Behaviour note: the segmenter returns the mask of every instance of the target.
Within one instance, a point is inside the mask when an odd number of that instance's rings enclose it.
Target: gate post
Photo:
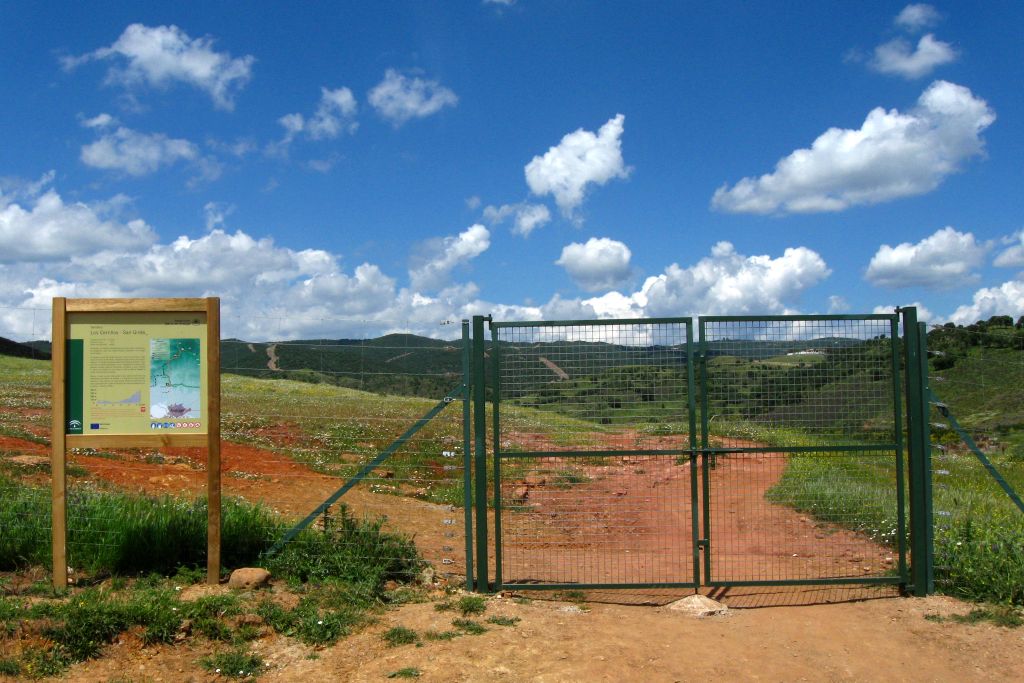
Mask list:
[[[925,324],[917,322],[917,311],[915,307],[899,308],[903,322],[906,389],[906,406],[907,418],[912,567],[911,575],[914,595],[921,596],[934,592],[932,487],[927,380],[928,375]]]
[[[489,589],[487,497],[487,467],[486,436],[487,432],[486,403],[485,348],[484,321],[491,318],[477,315],[472,318],[473,331],[472,338],[472,387],[473,407],[475,491],[473,496],[476,516],[476,592],[486,593]]]
[[[466,577],[466,590],[472,590],[475,582],[474,573],[472,498],[472,490],[473,482],[471,477],[472,465],[471,386],[471,350],[470,321],[463,319],[461,323],[462,386],[463,430],[463,492]]]

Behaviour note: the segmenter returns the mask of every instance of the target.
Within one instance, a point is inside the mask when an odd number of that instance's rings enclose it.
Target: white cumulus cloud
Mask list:
[[[99,140],[82,147],[80,157],[83,163],[94,168],[119,171],[135,176],[141,176],[157,171],[160,167],[171,165],[180,160],[192,161],[200,157],[196,145],[187,140],[170,138],[163,134],[157,133],[147,134],[122,127],[111,133],[103,135]]]
[[[780,314],[792,312],[802,293],[827,278],[831,272],[820,255],[805,247],[786,248],[782,256],[774,258],[768,255],[745,256],[736,252],[732,243],[723,241],[714,246],[710,255],[689,268],[672,264],[660,275],[648,278],[636,297],[646,315],[653,317],[706,314],[730,315],[767,313]]]
[[[926,34],[920,38],[915,49],[903,38],[897,38],[877,46],[868,66],[881,73],[898,75],[908,79],[915,79],[926,75],[941,65],[954,62],[958,54],[951,44],[936,39],[933,34]]]
[[[211,37],[192,38],[175,25],[150,27],[137,23],[129,25],[113,44],[78,57],[70,57],[63,60],[64,66],[69,69],[91,60],[112,60],[114,64],[107,73],[107,82],[131,87],[142,83],[157,87],[164,87],[173,82],[186,83],[207,92],[217,107],[229,110],[233,108],[235,95],[249,82],[255,57],[249,55],[234,59],[229,53],[214,51]]]
[[[994,265],[998,267],[1024,267],[1024,229],[1021,229],[1011,236],[1002,239],[1003,244],[1009,246],[998,254],[994,261]]]
[[[899,15],[895,18],[894,23],[901,28],[911,32],[916,32],[934,26],[940,21],[941,17],[938,11],[931,5],[924,3],[916,3],[908,5],[902,9]]]
[[[311,140],[335,139],[343,132],[354,133],[358,127],[356,119],[358,105],[354,96],[349,88],[343,87],[332,89],[321,87],[321,97],[315,113],[308,118],[299,113],[291,113],[283,116],[277,121],[285,130],[284,138],[270,151],[279,151],[286,147],[299,135],[303,134]]]
[[[941,80],[935,82],[922,93],[915,108],[905,113],[877,108],[871,111],[859,129],[831,128],[816,139],[810,148],[797,150],[777,163],[774,172],[757,177],[744,178],[731,187],[724,185],[714,192],[712,208],[735,213],[806,213],[843,210],[855,205],[872,204],[925,193],[934,189],[948,176],[957,171],[965,160],[982,153],[984,144],[980,134],[995,120],[995,114],[985,101],[974,96],[968,88]]]
[[[585,243],[572,243],[564,247],[560,257],[555,263],[563,267],[577,285],[587,291],[611,290],[624,283],[631,275],[631,251],[624,243],[607,238],[591,238]]]
[[[865,277],[873,285],[892,288],[918,286],[937,289],[953,288],[977,277],[973,271],[982,264],[990,246],[978,242],[972,232],[962,233],[948,226],[915,244],[903,243],[896,246],[882,245],[870,261]]]
[[[583,201],[587,187],[592,184],[603,185],[615,178],[626,178],[631,170],[624,163],[621,146],[621,138],[624,131],[624,115],[618,114],[603,125],[596,134],[581,128],[564,136],[558,145],[552,147],[542,156],[535,156],[524,168],[527,183],[532,193],[539,196],[551,194],[564,215],[570,218]]]
[[[106,128],[117,124],[117,120],[109,114],[105,113],[101,113],[94,117],[82,120],[82,126],[88,128]]]
[[[490,233],[484,225],[474,224],[460,234],[439,239],[431,240],[424,244],[414,266],[409,272],[410,280],[414,289],[420,292],[437,290],[445,286],[453,269],[457,266],[467,263],[487,250],[490,245]]]
[[[1017,279],[1005,282],[998,286],[979,289],[974,294],[971,303],[958,307],[950,317],[951,322],[964,325],[972,324],[979,320],[987,319],[995,315],[1009,315],[1015,319],[1024,314],[1024,280]]]
[[[509,218],[514,217],[512,232],[527,238],[533,230],[551,221],[551,215],[547,206],[540,204],[518,203],[520,204],[508,204],[497,207],[490,205],[484,208],[483,213],[484,219],[493,225],[500,224]]]
[[[368,101],[378,114],[392,123],[397,127],[414,118],[423,118],[431,115],[448,106],[455,106],[459,99],[452,90],[441,85],[438,81],[406,76],[394,69],[387,69],[383,80],[368,93]]]
[[[839,295],[832,295],[828,297],[829,306],[828,309],[828,313],[832,314],[839,313],[843,313],[850,310],[850,306],[846,299]]]
[[[49,189],[35,199],[30,208],[0,199],[0,263],[37,262],[61,260],[71,256],[89,254],[105,250],[131,252],[146,248],[156,240],[156,235],[144,221],[138,219],[121,222],[112,216],[125,201],[121,196],[111,201],[91,206],[81,203],[66,204],[55,190]]]

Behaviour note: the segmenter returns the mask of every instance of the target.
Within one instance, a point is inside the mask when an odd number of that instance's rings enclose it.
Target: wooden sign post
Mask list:
[[[221,522],[220,437],[220,298],[178,299],[71,299],[53,298],[52,359],[52,517],[53,587],[67,587],[67,524],[65,463],[67,448],[207,447],[207,498],[208,504],[207,577],[210,584],[219,582]]]

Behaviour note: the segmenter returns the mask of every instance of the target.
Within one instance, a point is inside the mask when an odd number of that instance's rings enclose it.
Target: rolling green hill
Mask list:
[[[45,349],[35,346],[41,342],[19,343],[0,336],[0,355],[46,360],[50,359],[49,344],[45,342]]]

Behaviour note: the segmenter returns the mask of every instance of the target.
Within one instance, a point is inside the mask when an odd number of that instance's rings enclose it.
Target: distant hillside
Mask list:
[[[313,339],[251,343],[236,339],[223,340],[221,351],[222,371],[243,375],[330,384],[378,393],[440,398],[460,383],[463,371],[461,340],[447,341],[406,334],[392,334],[373,339]],[[502,385],[503,397],[525,404],[558,406],[566,392],[589,397],[579,402],[573,416],[589,418],[602,411],[596,394],[611,393],[613,402],[631,403],[626,385],[634,385],[638,377],[653,378],[654,393],[643,400],[649,404],[657,394],[656,404],[667,413],[678,415],[680,402],[685,406],[685,397],[675,396],[676,377],[685,376],[688,358],[685,345],[626,346],[601,342],[556,340],[540,342],[502,342],[501,349],[503,367],[514,368],[515,386]],[[717,340],[706,345],[707,356],[732,358],[744,365],[797,352],[834,353],[864,344],[863,340],[840,338],[824,338],[791,341]],[[771,372],[773,380],[784,382],[805,371],[785,363]],[[492,347],[487,343],[486,373],[491,376]]]
[[[37,359],[46,360],[50,360],[49,346],[49,342],[36,342],[22,343],[16,342],[0,336],[0,355]],[[39,348],[39,344],[44,344],[46,348]]]
[[[24,342],[24,345],[36,350],[37,352],[43,354],[38,357],[46,358],[51,358],[51,342],[46,340],[33,340],[35,341]]]
[[[368,340],[336,339],[322,339],[251,343],[235,339],[223,340],[221,348],[221,367],[224,372],[270,378],[284,378],[317,383],[326,383],[384,394],[396,394],[440,398],[461,382],[462,358],[461,342],[451,342],[404,334],[392,334]]]

